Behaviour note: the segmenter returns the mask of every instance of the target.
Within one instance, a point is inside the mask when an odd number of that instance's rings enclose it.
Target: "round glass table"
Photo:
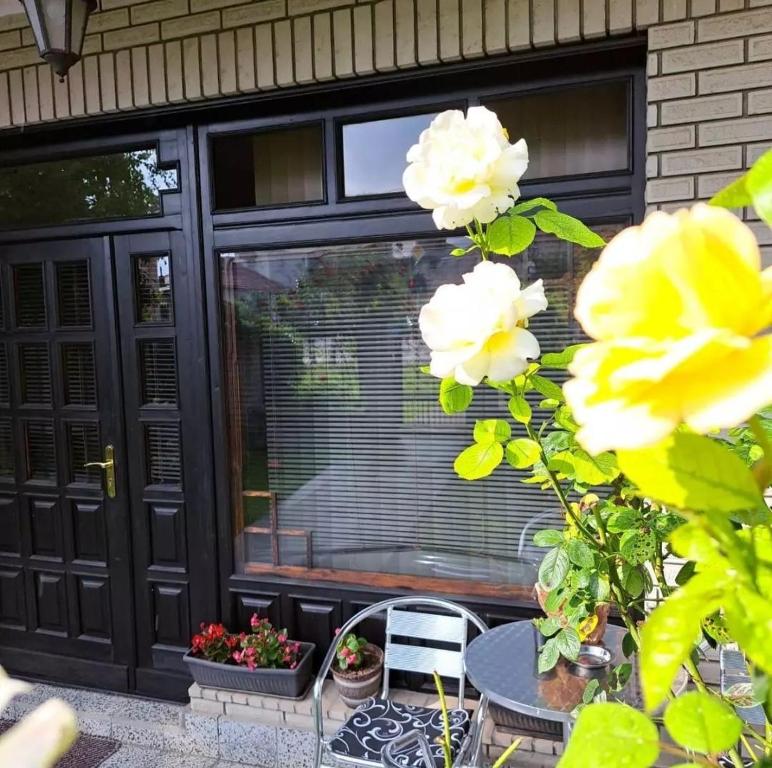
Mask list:
[[[554,669],[540,675],[537,670],[537,651],[543,639],[531,621],[520,621],[499,626],[480,635],[472,641],[466,649],[465,660],[467,677],[477,690],[501,707],[528,716],[562,723],[564,743],[568,738],[574,719],[571,713],[581,702],[584,691],[591,678],[598,679],[602,687],[611,669],[626,660],[622,650],[622,640],[626,633],[625,629],[611,625],[607,627],[603,643],[612,656],[609,666],[600,670],[581,669],[561,658]],[[614,692],[613,698],[635,707],[642,707],[637,675],[637,665],[633,664],[633,671],[623,690]]]

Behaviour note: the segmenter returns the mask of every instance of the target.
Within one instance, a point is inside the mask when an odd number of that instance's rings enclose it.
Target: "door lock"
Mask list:
[[[105,473],[106,493],[109,498],[114,498],[116,495],[115,472],[114,451],[114,446],[109,444],[105,446],[104,457],[104,461],[98,462],[90,462],[83,464],[84,468],[95,467],[101,468]]]

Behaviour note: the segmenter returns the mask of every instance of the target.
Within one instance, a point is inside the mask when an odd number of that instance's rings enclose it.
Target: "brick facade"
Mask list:
[[[647,201],[650,207],[675,208],[695,199],[706,198],[748,166],[772,141],[772,0],[357,0],[152,0],[101,0],[101,11],[92,15],[83,58],[62,85],[39,59],[24,15],[6,11],[0,18],[0,128],[245,93],[453,61],[501,55],[646,31],[648,35],[648,124]],[[772,251],[769,229],[750,221],[768,251]]]

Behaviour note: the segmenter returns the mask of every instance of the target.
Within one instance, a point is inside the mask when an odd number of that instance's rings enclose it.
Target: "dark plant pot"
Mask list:
[[[371,658],[372,662],[365,667],[351,671],[344,671],[333,668],[332,673],[336,688],[342,700],[350,707],[355,708],[368,699],[378,694],[382,678],[384,655],[383,651],[378,647],[368,643],[365,647],[365,655]]]
[[[315,645],[311,643],[301,643],[301,658],[295,670],[258,668],[253,670],[239,666],[215,662],[194,656],[188,651],[183,658],[195,681],[201,686],[291,698],[298,698],[306,689],[311,675],[313,655]]]

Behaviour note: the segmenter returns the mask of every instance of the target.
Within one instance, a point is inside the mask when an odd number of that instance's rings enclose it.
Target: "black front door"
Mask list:
[[[0,247],[0,663],[19,673],[119,690],[131,689],[135,652],[128,503],[128,481],[110,239],[97,237]]]

